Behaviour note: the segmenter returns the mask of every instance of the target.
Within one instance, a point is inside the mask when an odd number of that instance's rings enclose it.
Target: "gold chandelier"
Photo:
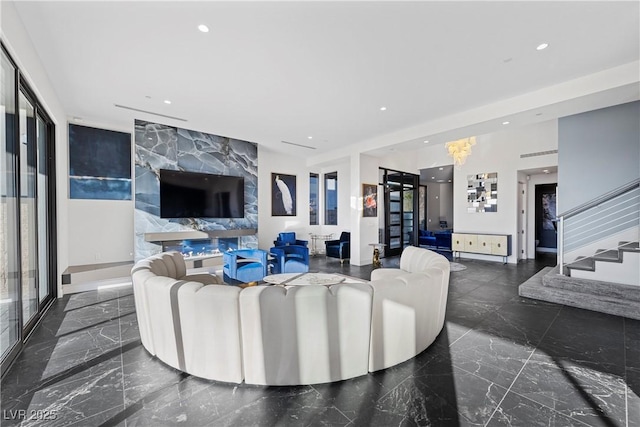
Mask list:
[[[446,143],[445,145],[449,155],[453,158],[454,164],[458,166],[463,165],[468,155],[471,154],[471,147],[476,144],[476,137],[469,137],[458,140]]]

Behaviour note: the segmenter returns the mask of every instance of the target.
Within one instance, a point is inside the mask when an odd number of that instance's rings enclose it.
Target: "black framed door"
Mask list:
[[[382,184],[384,189],[385,217],[385,256],[393,256],[401,254],[404,247],[417,244],[418,212],[418,190],[419,176],[405,172],[381,169]]]

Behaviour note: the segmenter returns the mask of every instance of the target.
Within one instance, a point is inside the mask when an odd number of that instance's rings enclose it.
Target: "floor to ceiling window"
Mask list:
[[[0,150],[0,345],[2,374],[21,349],[23,342],[55,296],[56,265],[53,247],[55,240],[55,209],[54,126],[28,86],[3,46],[1,48],[0,111],[0,136],[2,143]]]

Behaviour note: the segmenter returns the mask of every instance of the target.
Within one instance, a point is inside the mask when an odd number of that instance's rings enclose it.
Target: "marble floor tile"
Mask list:
[[[469,425],[572,426],[592,425],[640,427],[640,322],[519,297],[516,287],[548,264],[537,261],[522,262],[517,265],[462,259],[468,269],[451,273],[445,327],[432,345],[418,356],[388,369],[337,383],[292,387],[267,387],[209,381],[176,371],[151,355],[141,345],[131,285],[70,295],[55,302],[2,382],[0,387],[2,414],[16,414],[16,410],[57,411],[55,420],[2,419],[2,425],[91,426],[300,426],[381,426],[402,425],[465,426]],[[372,268],[342,265],[338,261],[319,256],[311,258],[311,270],[335,272],[368,279]],[[382,265],[397,263],[397,258],[385,258]]]
[[[597,369],[554,357],[543,353],[538,350],[531,358],[514,384],[510,391],[554,410],[559,413],[590,425],[625,425],[626,419],[626,385],[623,377],[608,372],[611,367],[607,366]]]

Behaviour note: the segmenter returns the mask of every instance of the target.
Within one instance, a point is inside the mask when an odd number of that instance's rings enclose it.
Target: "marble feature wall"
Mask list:
[[[197,230],[201,231],[247,229],[257,229],[258,223],[257,178],[257,145],[253,143],[160,124],[135,120],[135,257],[136,261],[154,254],[161,252],[161,246],[144,240],[145,233],[184,231]],[[178,170],[245,177],[245,218],[194,218],[172,219],[160,218],[159,169]],[[257,235],[239,236],[239,247],[257,248],[258,243]]]

